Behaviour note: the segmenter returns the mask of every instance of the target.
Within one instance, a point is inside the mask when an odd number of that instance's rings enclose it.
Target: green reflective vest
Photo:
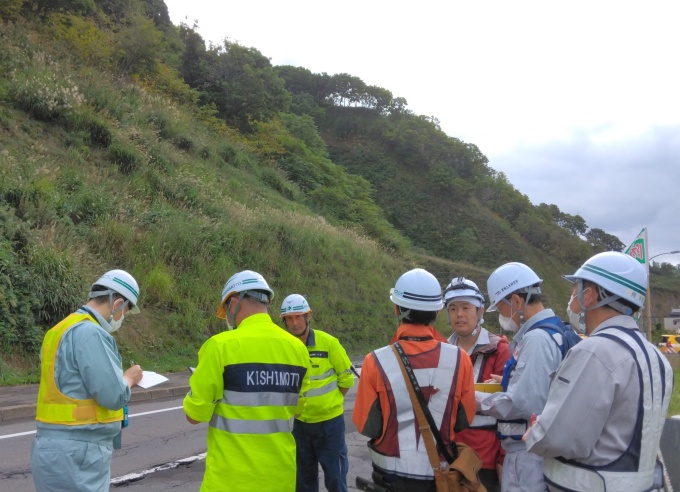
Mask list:
[[[354,377],[350,370],[351,362],[345,350],[340,343],[338,339],[322,331],[310,329],[307,341],[307,348],[311,359],[310,388],[305,394],[307,398],[307,403],[299,420],[308,423],[314,423],[329,420],[343,414],[343,409],[344,397],[339,388],[351,388],[354,383]]]
[[[309,355],[304,345],[297,339],[273,323],[268,314],[256,314],[244,319],[235,330],[223,332],[211,338],[200,348],[198,364],[190,380],[190,390],[183,402],[185,413],[194,420],[208,423],[206,468],[201,491],[269,491],[273,492],[294,491],[296,468],[294,439],[291,433],[293,417],[303,410],[306,399],[300,395],[309,390]]]

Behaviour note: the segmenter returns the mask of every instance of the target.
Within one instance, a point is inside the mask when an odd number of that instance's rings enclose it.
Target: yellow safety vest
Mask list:
[[[89,314],[73,313],[49,330],[44,338],[41,350],[41,376],[38,395],[36,413],[36,420],[46,423],[72,426],[99,423],[109,423],[123,420],[124,412],[122,408],[118,410],[111,410],[100,405],[93,399],[77,399],[66,396],[57,387],[55,376],[55,363],[59,346],[62,338],[68,329],[85,320],[98,324]]]
[[[260,492],[295,491],[296,469],[295,441],[292,435],[293,416],[302,411],[305,399],[299,395],[309,389],[309,355],[304,345],[297,339],[273,323],[267,314],[261,313],[246,317],[235,330],[223,332],[210,338],[199,351],[199,362],[190,380],[191,391],[185,398],[183,404],[186,414],[194,420],[208,422],[206,467],[201,491]]]
[[[343,414],[344,397],[339,388],[351,388],[354,383],[354,378],[350,370],[351,362],[344,349],[338,339],[322,331],[310,329],[310,333],[307,342],[311,361],[310,388],[305,394],[307,398],[307,403],[299,420],[308,423],[315,423],[329,420]]]

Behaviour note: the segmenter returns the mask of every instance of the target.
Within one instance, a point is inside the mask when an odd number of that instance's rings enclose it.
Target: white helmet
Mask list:
[[[485,297],[476,284],[472,281],[463,277],[457,277],[452,279],[445,289],[444,292],[444,301],[447,306],[450,302],[457,301],[465,301],[469,302],[477,307],[482,307],[485,302]]]
[[[140,312],[139,308],[137,305],[139,294],[139,287],[137,282],[130,274],[122,270],[116,269],[104,273],[97,281],[92,284],[89,295],[89,299],[108,294],[109,291],[94,290],[94,286],[101,286],[106,287],[112,291],[124,297],[128,302],[131,307],[127,310],[129,314],[136,314]]]
[[[232,295],[236,293],[243,293],[257,300],[266,304],[274,297],[274,293],[265,280],[262,275],[256,272],[248,270],[243,271],[235,274],[228,280],[223,288],[221,302],[217,311],[217,318],[226,319],[226,313],[224,305],[226,300]],[[265,291],[269,295],[262,293],[256,291]]]
[[[298,294],[291,294],[284,299],[281,308],[280,317],[296,314],[303,314],[311,312],[311,309],[306,299],[302,295]]]
[[[498,302],[510,295],[518,292],[532,294],[540,294],[542,290],[538,286],[532,287],[536,285],[542,283],[542,281],[533,270],[526,265],[518,262],[511,262],[498,267],[489,277],[487,281],[487,289],[491,303],[487,311],[492,312],[496,310]]]
[[[390,290],[390,298],[393,303],[401,307],[408,309],[413,309],[419,311],[440,311],[443,307],[443,302],[440,284],[432,274],[423,269],[417,268],[407,272],[400,276],[396,283],[394,288]]]
[[[601,287],[610,293],[639,307],[644,305],[648,280],[647,274],[643,265],[630,256],[624,253],[611,251],[597,254],[589,259],[572,275],[565,275],[564,278],[572,283],[581,280],[589,281]]]

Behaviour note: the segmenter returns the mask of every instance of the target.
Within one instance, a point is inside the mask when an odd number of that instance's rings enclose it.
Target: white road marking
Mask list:
[[[176,406],[178,407],[173,407],[151,411],[132,414],[129,414],[128,417],[129,418],[135,417],[164,412],[176,410],[184,408],[181,406]],[[0,439],[6,439],[14,437],[18,437],[35,434],[37,430],[32,430],[34,431],[30,431],[12,434],[4,435],[0,435]]]
[[[152,411],[136,413],[137,414],[129,414],[128,417],[129,418],[141,416],[158,413],[175,410],[184,408],[182,407],[184,406],[176,406],[178,407],[173,407],[162,409]]]
[[[125,475],[111,479],[110,484],[115,486],[137,481],[152,473],[176,468],[181,465],[185,465],[204,459],[207,453],[201,453],[201,454],[185,458],[154,467],[150,469],[135,473]]]
[[[34,434],[36,433],[35,429],[34,431],[30,431],[19,433],[5,435],[1,435],[0,438],[1,439],[6,439],[14,437],[18,437],[28,435]]]

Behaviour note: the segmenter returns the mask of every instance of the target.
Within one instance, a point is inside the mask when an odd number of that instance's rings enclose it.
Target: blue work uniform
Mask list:
[[[31,469],[37,492],[109,491],[110,482],[110,466],[113,449],[120,449],[121,435],[121,421],[80,425],[59,425],[36,421],[37,433],[32,447],[31,460]],[[65,332],[58,347],[55,365],[55,378],[59,391],[69,397],[81,400],[94,399],[99,405],[111,409],[122,409],[130,399],[131,390],[123,376],[122,361],[115,340],[102,326],[110,326],[100,314],[84,305],[77,313],[90,315],[97,323],[87,320],[77,323]]]

